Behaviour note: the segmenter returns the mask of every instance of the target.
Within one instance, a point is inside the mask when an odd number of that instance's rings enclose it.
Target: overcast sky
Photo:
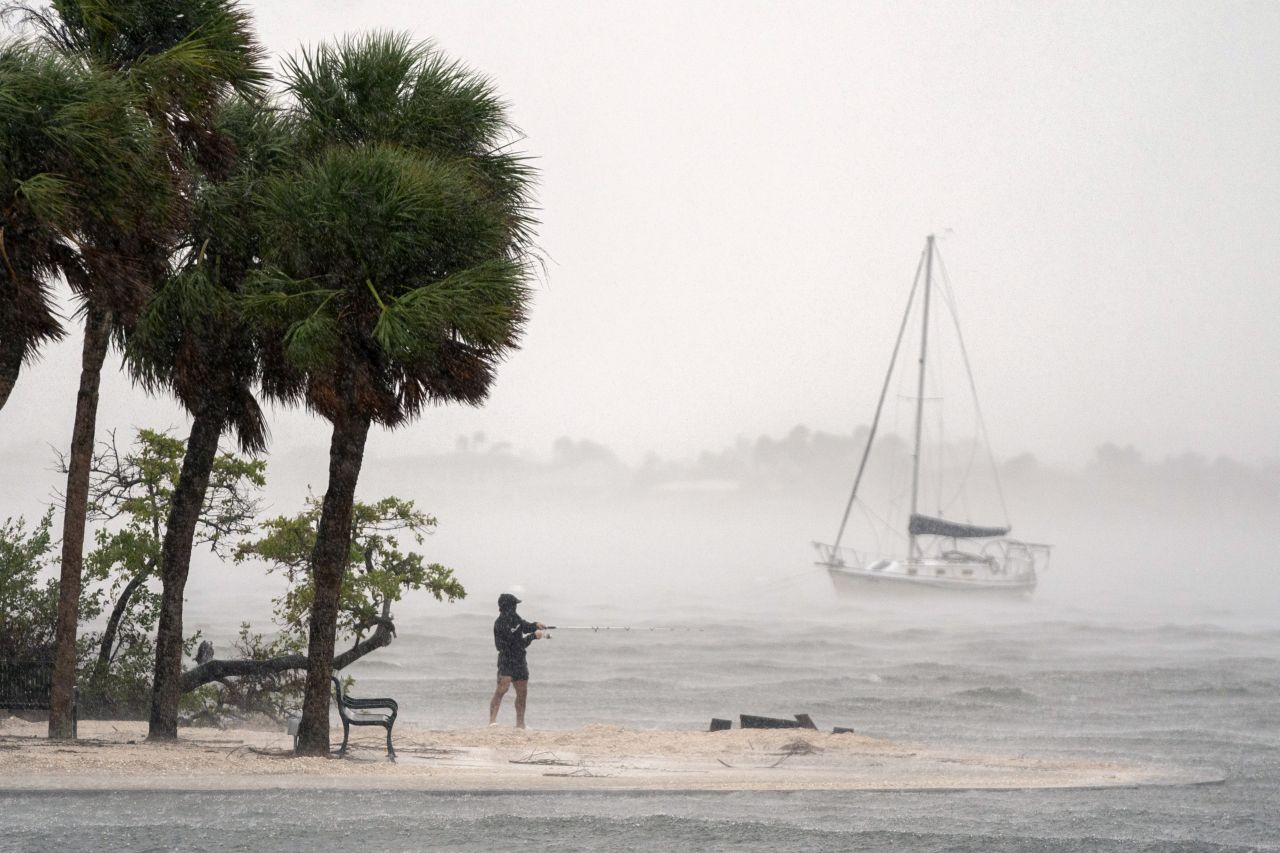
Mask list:
[[[1030,452],[1055,463],[1082,463],[1102,441],[1134,445],[1150,458],[1191,451],[1255,461],[1280,457],[1280,281],[1276,232],[1280,219],[1280,4],[1271,2],[871,3],[526,3],[273,0],[255,5],[263,40],[277,55],[343,33],[379,28],[408,30],[490,76],[505,95],[542,172],[540,242],[548,261],[523,349],[503,368],[487,407],[432,410],[414,426],[370,438],[373,456],[401,455],[416,445],[441,450],[472,431],[543,453],[560,434],[600,441],[632,461],[649,450],[676,457],[796,425],[846,433],[869,419],[923,238],[935,230],[951,275],[996,454]],[[24,374],[0,419],[0,455],[68,442],[78,366],[79,333]],[[148,399],[114,374],[105,383],[99,428],[186,424],[173,404]],[[275,450],[327,443],[326,426],[300,411],[273,416]]]

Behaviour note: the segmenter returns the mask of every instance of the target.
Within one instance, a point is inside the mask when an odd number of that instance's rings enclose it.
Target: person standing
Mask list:
[[[504,593],[498,597],[499,615],[494,624],[494,642],[498,653],[497,668],[497,686],[490,703],[490,725],[494,727],[504,697],[510,687],[515,686],[516,729],[525,729],[525,713],[529,675],[526,657],[526,649],[533,640],[542,638],[545,625],[541,623],[524,621],[515,610],[520,600],[510,593]]]

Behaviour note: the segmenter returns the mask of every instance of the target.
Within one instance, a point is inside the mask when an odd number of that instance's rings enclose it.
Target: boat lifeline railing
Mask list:
[[[1010,548],[1018,547],[1026,550],[1032,560],[1036,572],[1040,573],[1046,571],[1051,560],[1052,546],[1048,544],[1024,542],[1020,540],[1010,540]]]
[[[1038,574],[1047,569],[1051,553],[1051,546],[1047,544],[1024,542],[1020,540],[1008,538],[998,538],[988,541],[982,548],[982,556],[993,560],[1003,569],[1017,569],[1016,573]]]
[[[843,568],[851,566],[855,568],[861,568],[867,561],[866,556],[853,548],[843,547],[814,541],[813,545],[818,552],[821,559],[814,564],[831,568]],[[848,554],[849,560],[844,556]]]

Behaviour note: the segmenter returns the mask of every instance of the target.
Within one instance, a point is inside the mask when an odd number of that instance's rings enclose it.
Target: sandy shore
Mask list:
[[[290,754],[291,740],[283,730],[182,729],[178,743],[145,744],[145,723],[130,721],[82,721],[76,742],[50,742],[45,736],[46,725],[11,717],[0,722],[0,790],[363,788],[482,791],[643,790],[938,790],[1103,787],[1214,781],[1175,769],[1021,756],[976,755],[893,743],[853,734],[834,734],[809,730],[641,731],[595,725],[572,731],[518,731],[507,727],[435,731],[397,725],[394,738],[399,761],[388,763],[380,737],[362,730],[347,758],[295,758]]]

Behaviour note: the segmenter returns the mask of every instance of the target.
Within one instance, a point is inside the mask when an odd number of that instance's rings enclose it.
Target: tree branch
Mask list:
[[[211,682],[230,677],[239,677],[263,675],[297,669],[306,670],[308,666],[307,656],[303,654],[291,654],[263,660],[243,659],[214,659],[183,672],[180,681],[180,689],[184,694]],[[395,632],[393,623],[388,619],[377,619],[378,627],[370,636],[356,643],[348,650],[334,657],[333,665],[334,671],[343,669],[368,654],[391,643]]]
[[[122,591],[114,606],[101,639],[96,673],[105,678],[115,654],[116,636],[131,598],[136,591],[152,574],[152,566],[131,578]]]

